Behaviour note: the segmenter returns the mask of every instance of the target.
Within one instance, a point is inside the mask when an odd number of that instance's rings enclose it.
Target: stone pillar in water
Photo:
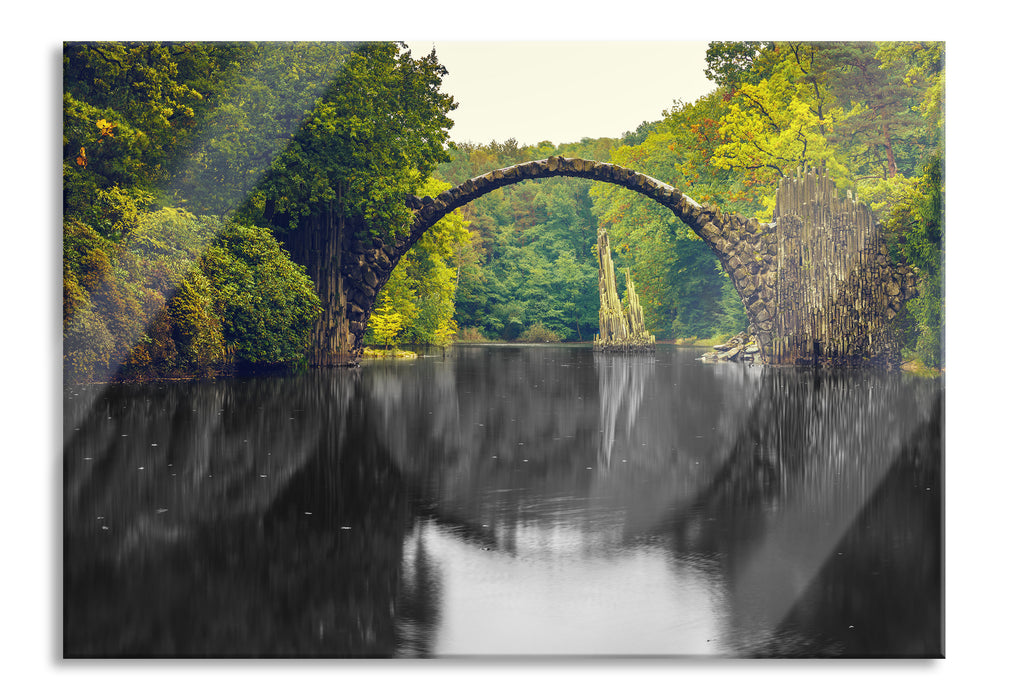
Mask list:
[[[629,268],[625,268],[626,282],[626,293],[627,307],[626,314],[630,341],[635,345],[654,348],[655,339],[653,335],[647,332],[644,321],[642,309],[639,302]]]
[[[629,270],[625,269],[627,285],[626,296],[628,307],[625,311],[616,290],[615,276],[606,229],[600,228],[597,233],[597,257],[599,264],[599,280],[600,302],[599,322],[600,332],[595,336],[594,347],[595,351],[624,352],[654,352],[654,335],[649,334],[645,328],[643,315]]]

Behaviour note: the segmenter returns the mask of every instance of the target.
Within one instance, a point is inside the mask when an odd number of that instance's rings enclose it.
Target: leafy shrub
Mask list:
[[[919,296],[907,303],[907,317],[898,319],[898,334],[906,349],[913,351],[928,367],[938,368],[945,364],[945,185],[944,158],[942,151],[938,151],[923,165],[920,177],[905,180],[900,188],[887,192],[886,218],[880,223],[888,238],[891,256],[912,266],[918,277]]]
[[[86,291],[81,288],[72,272],[65,274],[63,283],[64,297],[63,354],[64,362],[64,379],[69,382],[76,383],[90,380],[96,371],[107,368],[112,359],[115,344],[112,336],[102,319],[95,311]]]
[[[64,223],[64,360],[66,381],[106,380],[114,375],[133,378],[213,373],[230,361],[242,364],[294,362],[303,357],[320,305],[312,282],[302,268],[294,264],[268,230],[224,224],[216,217],[198,217],[177,208],[141,214],[117,242],[108,240],[84,222],[69,217]]]
[[[517,339],[520,342],[541,343],[558,342],[562,339],[559,334],[551,330],[541,323],[537,322],[522,332]]]
[[[459,330],[455,340],[459,343],[481,343],[488,342],[488,339],[484,336],[479,328],[473,327],[466,327]]]
[[[221,318],[224,341],[235,351],[234,360],[240,364],[293,362],[303,356],[309,345],[312,327],[322,308],[314,289],[314,284],[302,267],[294,263],[267,229],[231,224],[224,229],[209,247],[203,257],[201,267],[215,293],[217,311]]]
[[[199,270],[195,270],[184,279],[168,304],[168,311],[173,323],[173,336],[179,357],[184,364],[203,373],[208,373],[224,360],[224,341],[221,329],[221,320],[214,312],[215,295],[206,277]]]

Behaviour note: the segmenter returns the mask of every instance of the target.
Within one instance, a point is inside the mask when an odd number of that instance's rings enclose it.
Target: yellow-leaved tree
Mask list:
[[[792,54],[782,50],[782,59],[775,62],[769,76],[754,84],[743,82],[732,95],[727,111],[720,117],[718,130],[723,142],[714,151],[710,164],[724,169],[749,173],[748,179],[759,192],[763,207],[762,218],[768,218],[773,212],[775,186],[780,177],[793,174],[800,167],[826,167],[838,186],[847,186],[848,170],[829,143],[829,137],[838,122],[844,118],[844,111],[833,103],[823,84],[817,81],[815,63],[798,46]]]
[[[431,227],[406,255],[401,259],[378,295],[365,338],[366,343],[387,343],[397,339],[406,343],[422,345],[430,344],[442,346],[450,344],[457,330],[455,315],[455,299],[458,282],[458,255],[470,234],[461,213],[453,212]],[[436,196],[450,187],[447,183],[431,178],[417,194],[421,196]],[[395,325],[394,315],[398,317],[399,326]],[[392,327],[396,332],[389,336]]]
[[[403,328],[403,316],[394,308],[392,300],[387,297],[373,312],[370,320],[369,329],[375,340],[384,345],[387,351],[390,345],[395,345],[395,341]]]

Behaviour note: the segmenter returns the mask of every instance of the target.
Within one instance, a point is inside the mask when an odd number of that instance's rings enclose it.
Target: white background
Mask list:
[[[1003,575],[1007,460],[992,439],[1005,435],[1004,322],[1008,299],[1000,291],[1006,263],[1005,156],[1004,20],[994,4],[975,2],[849,3],[723,2],[550,3],[545,0],[406,2],[344,3],[217,3],[183,1],[152,4],[64,2],[10,3],[4,11],[3,74],[3,275],[3,428],[14,453],[0,467],[2,553],[2,686],[6,697],[68,698],[339,697],[620,697],[788,698],[991,697],[1005,690],[1006,581]],[[60,470],[60,53],[63,40],[134,39],[296,39],[341,40],[414,38],[442,40],[494,40],[925,39],[948,41],[948,241],[947,659],[942,661],[887,662],[626,660],[621,661],[235,662],[66,662],[61,660]],[[583,134],[614,137],[657,115],[651,107],[646,114],[630,114],[617,132]]]

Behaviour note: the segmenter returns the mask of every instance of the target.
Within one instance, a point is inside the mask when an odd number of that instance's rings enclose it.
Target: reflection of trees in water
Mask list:
[[[352,375],[332,376],[326,381],[259,379],[158,385],[114,385],[105,388],[86,414],[70,418],[79,427],[64,449],[66,523],[98,525],[103,541],[116,540],[119,555],[128,555],[130,544],[155,539],[170,539],[199,523],[261,513],[305,464],[324,434],[343,431],[347,405],[354,390]],[[66,410],[75,414],[77,397],[67,397]]]
[[[934,383],[892,377],[700,365],[659,356],[644,365],[600,366],[590,353],[552,347],[543,353],[503,349],[461,353],[451,361],[372,365],[361,372],[313,372],[298,377],[106,388],[87,403],[66,400],[64,531],[65,652],[69,656],[344,656],[429,655],[441,612],[440,573],[420,534],[428,519],[474,547],[513,552],[557,531],[604,557],[638,541],[668,548],[677,564],[697,566],[707,581],[720,580],[729,611],[723,643],[743,655],[929,653],[936,636],[940,563],[937,524],[942,395]],[[598,470],[600,438],[608,440],[609,470]]]
[[[513,522],[527,503],[526,491],[582,490],[591,473],[584,468],[594,464],[598,417],[595,378],[590,367],[591,355],[560,350],[539,353],[534,349],[503,348],[469,353],[464,347],[451,362],[427,362],[409,368],[393,364],[369,367],[369,391],[378,429],[398,467],[420,485],[422,502],[437,498],[436,517],[480,531],[485,524],[496,525],[503,517]],[[584,365],[557,371],[559,365],[580,362]],[[496,543],[507,548],[507,536]],[[482,496],[496,494],[489,500]]]
[[[935,610],[938,597],[938,541],[929,493],[914,485],[934,476],[942,451],[922,440],[942,431],[929,411],[941,397],[936,384],[898,376],[848,372],[840,374],[731,366],[699,366],[676,361],[618,367],[589,364],[572,354],[557,361],[569,365],[556,378],[526,355],[489,352],[440,366],[436,405],[425,401],[422,388],[405,381],[399,390],[378,396],[387,425],[399,420],[389,452],[400,469],[415,476],[425,511],[471,545],[514,553],[536,547],[536,538],[553,538],[564,528],[595,556],[608,556],[637,541],[666,542],[677,562],[696,568],[707,581],[720,580],[727,611],[722,646],[743,655],[913,654],[936,646],[934,614],[915,622],[897,609]],[[895,604],[878,585],[883,580],[902,581],[906,598]],[[916,454],[922,472],[909,483],[901,454]],[[599,464],[599,438],[606,439],[609,470],[585,469]],[[857,612],[857,620],[833,631],[845,614]],[[854,640],[848,627],[871,632]],[[863,591],[871,589],[879,595],[863,601]]]
[[[943,399],[936,395],[926,420],[909,436],[889,466],[885,476],[862,508],[813,582],[791,608],[781,627],[826,637],[821,630],[832,630],[835,654],[850,656],[882,656],[937,657],[943,653],[942,459],[943,451]]]
[[[618,418],[624,416],[623,430],[628,434],[633,430],[646,388],[654,376],[655,360],[654,355],[615,355],[608,353],[594,353],[593,357],[599,382],[600,412],[600,432],[597,465],[603,469],[610,469]]]
[[[83,416],[70,416],[80,428],[64,454],[67,493],[64,526],[64,652],[68,656],[389,656],[397,647],[396,612],[403,538],[411,522],[405,493],[385,451],[369,432],[365,402],[357,392],[358,374],[351,372],[314,372],[302,377],[165,386],[152,398],[151,387],[109,387]]]
[[[939,648],[934,615],[923,614],[917,625],[891,611],[910,604],[934,612],[940,598],[937,487],[928,492],[925,480],[936,485],[941,464],[941,393],[935,383],[889,375],[814,373],[772,369],[766,373],[759,400],[719,474],[691,507],[671,514],[663,528],[676,552],[719,557],[733,613],[725,634],[744,655],[839,654],[853,655],[912,654]],[[885,579],[902,581],[902,590],[874,585]],[[906,454],[916,454],[915,469],[908,470]],[[880,552],[902,551],[902,555],[880,557]],[[915,574],[923,568],[932,574],[920,579]],[[843,610],[852,614],[842,626]],[[865,596],[870,587],[879,595]]]
[[[746,417],[759,388],[759,374],[743,368],[730,377],[682,369],[693,359],[657,362],[654,357],[596,359],[586,348],[496,349],[460,353],[452,362],[435,362],[409,367],[392,364],[369,367],[368,390],[390,453],[399,468],[419,481],[423,493],[436,500],[438,517],[473,532],[492,530],[497,548],[509,549],[520,522],[557,517],[557,509],[573,500],[588,499],[607,510],[626,513],[637,528],[655,523],[670,507],[704,488],[730,447],[740,421]],[[619,527],[610,536],[622,537]]]
[[[399,595],[397,613],[397,657],[422,658],[432,656],[441,614],[440,610],[442,590],[441,577],[437,564],[428,553],[423,532],[429,521],[421,521],[410,533],[404,545],[403,580]]]
[[[705,491],[728,456],[738,433],[748,418],[761,386],[761,369],[742,366],[701,366],[684,352],[621,365],[619,361],[632,358],[614,358],[615,363],[602,362],[596,365],[600,383],[601,464],[609,465],[593,481],[593,494],[615,502],[626,512],[625,538],[652,528],[669,514],[693,503],[697,494]]]

